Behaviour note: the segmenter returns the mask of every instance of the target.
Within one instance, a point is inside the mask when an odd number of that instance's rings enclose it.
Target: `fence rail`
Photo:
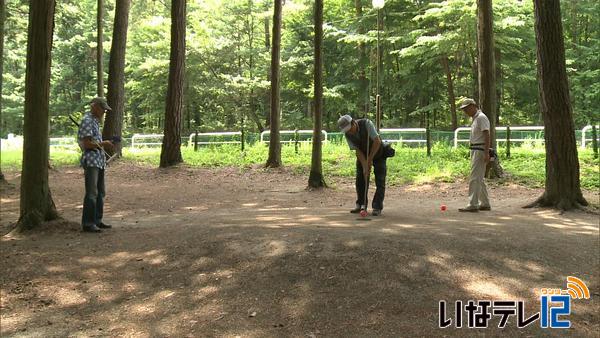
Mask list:
[[[311,135],[313,134],[313,130],[283,130],[279,132],[282,134],[286,135],[290,134],[305,135]],[[280,140],[280,143],[309,143],[313,141],[311,139],[305,140],[298,140],[292,139],[290,140]],[[270,130],[266,130],[260,133],[260,142],[263,143],[269,142],[264,140],[264,136],[266,135],[270,135]],[[328,133],[324,130],[322,130],[323,140],[325,144],[328,140]]]
[[[195,144],[203,145],[210,144],[242,144],[241,140],[239,141],[217,141],[213,140],[207,141],[195,141],[195,137],[212,136],[212,137],[233,136],[240,136],[241,139],[242,132],[207,132],[203,133],[194,133],[190,134],[188,142],[189,148]]]
[[[427,141],[426,136],[427,128],[381,128],[380,133],[381,137],[384,142],[395,143],[426,143]],[[406,139],[402,138],[402,133],[413,133],[411,134],[420,133],[425,139]],[[397,133],[398,137],[397,139],[392,138],[388,138],[385,134],[389,134],[390,133]]]
[[[469,131],[470,133],[471,127],[458,127],[454,132],[454,148],[458,148],[458,143],[465,143],[469,142],[469,139],[459,139],[459,133],[462,131]],[[510,131],[543,131],[545,127],[541,126],[510,126]],[[512,142],[538,141],[543,141],[543,139],[535,138],[510,138],[509,141]],[[497,132],[500,131],[507,131],[507,127],[499,127],[501,126],[495,128]],[[506,142],[506,138],[498,138],[497,136],[496,141],[499,142]]]
[[[402,144],[403,143],[421,145],[427,143],[427,128],[382,128],[380,132],[383,141]],[[242,133],[238,131],[218,132],[192,133],[187,137],[183,137],[183,144],[187,141],[187,146],[193,146],[197,134],[198,145],[223,144],[242,144]],[[510,126],[511,135],[508,139],[509,142],[545,141],[541,135],[544,130],[544,126]],[[134,134],[131,138],[130,148],[154,146],[162,145],[163,134]],[[280,143],[294,143],[299,144],[312,142],[313,130],[282,130],[279,134],[288,135],[293,135],[293,139],[282,139]],[[469,138],[460,139],[461,134],[470,133],[470,127],[461,127],[452,132],[448,132],[446,137],[437,141],[451,142],[456,149],[460,143],[469,143]],[[49,139],[50,147],[57,147],[70,148],[78,146],[77,139],[73,137],[54,137]],[[23,137],[9,134],[7,139],[1,139],[2,149],[22,149]],[[581,148],[585,149],[593,138],[591,134],[592,126],[588,125],[581,129]],[[339,136],[343,141],[343,134],[337,133],[328,133],[322,130],[324,144],[330,140],[338,140]],[[268,142],[267,136],[271,134],[268,130],[260,133],[259,142],[264,143]],[[498,126],[495,131],[507,133],[507,126]],[[596,124],[597,135],[596,141],[600,142],[600,126]],[[532,137],[524,138],[522,132],[535,132]],[[507,137],[497,137],[496,141],[500,143],[506,142]],[[245,137],[250,137],[257,134],[247,133]],[[408,138],[403,138],[404,133]],[[204,141],[198,140],[205,137]],[[300,139],[301,135],[305,139]]]

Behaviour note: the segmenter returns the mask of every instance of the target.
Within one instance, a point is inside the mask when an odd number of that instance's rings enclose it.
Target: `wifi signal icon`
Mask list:
[[[569,295],[570,295],[572,299],[589,299],[590,297],[589,289],[583,281],[576,277],[568,276],[567,279],[567,291]]]

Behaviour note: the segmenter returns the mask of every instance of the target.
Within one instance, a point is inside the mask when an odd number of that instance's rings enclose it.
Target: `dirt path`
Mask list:
[[[283,171],[223,169],[218,171],[183,167],[166,170],[117,164],[108,172],[106,219],[114,228],[101,234],[85,234],[75,230],[51,231],[20,237],[4,236],[1,242],[1,336],[205,336],[212,337],[319,336],[443,336],[474,335],[469,329],[438,329],[438,301],[444,300],[453,305],[455,300],[525,300],[528,316],[539,310],[539,298],[534,289],[543,287],[564,288],[568,274],[584,279],[592,294],[591,300],[573,300],[570,331],[541,329],[538,321],[521,332],[512,317],[505,329],[477,330],[477,334],[494,335],[507,334],[596,336],[600,329],[599,216],[578,212],[559,215],[553,211],[519,208],[541,192],[517,186],[491,187],[494,211],[476,214],[460,214],[455,210],[465,202],[466,185],[462,183],[388,188],[384,217],[361,222],[347,212],[353,205],[353,183],[337,179],[330,190],[306,192],[305,178]],[[69,221],[79,222],[83,192],[82,174],[80,168],[63,168],[51,173],[51,190],[62,215]],[[3,189],[0,231],[4,234],[18,216],[18,188]],[[8,173],[9,181],[18,184],[16,173]],[[439,206],[446,203],[450,211],[440,212]],[[492,317],[491,326],[498,325],[498,317]]]

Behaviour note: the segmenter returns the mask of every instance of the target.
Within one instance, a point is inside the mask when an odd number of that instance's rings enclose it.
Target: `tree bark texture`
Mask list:
[[[323,81],[322,77],[323,67],[323,55],[322,51],[323,39],[323,0],[315,0],[314,7],[314,25],[315,29],[314,42],[314,107],[315,107],[313,120],[314,124],[312,144],[312,151],[311,168],[308,183],[309,187],[317,188],[326,186],[323,176],[322,167],[322,143],[321,139],[322,121],[323,99]]]
[[[44,222],[59,217],[52,199],[48,181],[49,131],[49,100],[52,39],[53,35],[55,0],[37,0],[30,2],[27,51],[24,119],[23,134],[24,138],[20,201],[20,216],[17,226],[17,230],[26,230],[38,227]]]
[[[168,86],[166,100],[164,135],[162,145],[160,163],[160,167],[166,167],[174,165],[183,161],[181,153],[181,121],[183,109],[183,91],[185,64],[186,5],[186,0],[172,0],[171,11],[171,39],[170,62]]]
[[[266,165],[268,167],[280,167],[282,164],[281,157],[280,132],[280,54],[281,32],[282,8],[282,0],[274,0],[274,9],[272,35],[271,71],[271,100],[270,123],[270,134],[269,153]]]
[[[535,27],[537,52],[537,66],[539,82],[540,108],[543,117],[545,129],[546,168],[545,191],[540,198],[529,206],[537,205],[557,208],[563,210],[573,209],[588,204],[581,193],[579,163],[574,130],[574,126],[565,61],[564,41],[559,0],[534,0]]]
[[[124,91],[125,77],[124,71],[125,65],[126,45],[130,5],[132,0],[117,0],[116,3],[112,45],[110,53],[108,81],[107,96],[108,105],[112,108],[112,111],[106,115],[102,133],[104,139],[109,139],[115,136],[121,137],[122,133],[125,99],[125,89]],[[114,151],[121,153],[121,148],[119,143]]]
[[[97,65],[96,69],[97,77],[97,96],[104,97],[103,62],[103,28],[104,6],[104,0],[98,0],[97,5]]]

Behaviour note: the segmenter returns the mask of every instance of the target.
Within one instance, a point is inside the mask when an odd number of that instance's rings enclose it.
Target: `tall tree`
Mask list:
[[[456,107],[456,101],[453,81],[452,74],[449,63],[449,59],[447,55],[443,55],[440,60],[443,67],[446,75],[446,79],[448,100],[450,105],[451,117],[451,126],[452,130],[456,130],[458,127],[458,123]]]
[[[280,128],[280,55],[281,33],[282,7],[282,0],[274,0],[274,12],[273,17],[272,40],[271,67],[271,101],[270,124],[270,134],[269,153],[266,165],[268,167],[279,167],[282,163],[281,159]]]
[[[160,161],[160,167],[167,167],[179,163],[183,161],[181,153],[181,119],[183,107],[183,90],[185,62],[186,0],[172,0],[171,5],[171,42],[170,59],[169,78],[166,101],[164,132]]]
[[[125,92],[124,88],[125,80],[125,60],[129,13],[131,0],[116,0],[115,16],[112,43],[109,64],[107,99],[109,106],[114,110],[106,116],[102,133],[104,138],[109,139],[114,136],[120,137],[122,133],[125,99]],[[119,143],[114,151],[121,153],[121,148]]]
[[[3,76],[4,51],[4,30],[6,15],[6,7],[5,0],[0,0],[0,121],[3,120],[2,100],[3,98],[2,94],[3,82],[2,80]],[[0,183],[6,182],[3,174],[0,167]]]
[[[58,217],[55,205],[52,199],[48,181],[49,133],[49,103],[51,56],[54,22],[55,0],[38,0],[29,2],[29,20],[26,69],[25,92],[23,160],[22,167],[20,202],[20,216],[17,226],[18,230],[32,229],[38,227],[44,222]]]
[[[367,56],[365,41],[359,41],[358,46],[359,57],[358,70],[358,110],[361,116],[366,116],[369,109],[369,86],[366,74],[366,69],[368,61]],[[359,35],[365,35],[365,30],[364,23],[362,22],[363,18],[363,7],[362,0],[354,0],[355,7],[355,11],[358,27],[357,31]]]
[[[495,54],[493,30],[493,17],[492,0],[477,0],[478,26],[477,34],[478,44],[478,83],[479,101],[481,109],[487,116],[490,122],[490,146],[496,149],[496,134],[495,130],[496,124],[496,89],[495,76],[496,72],[495,63]],[[499,177],[502,173],[497,157],[495,161],[490,163],[489,177]]]
[[[104,97],[104,92],[103,69],[103,27],[104,5],[104,0],[98,0],[97,3],[97,61],[96,59],[97,65],[96,69],[97,77],[97,96]]]
[[[553,207],[563,210],[569,210],[587,204],[581,192],[580,181],[579,161],[574,131],[574,126],[565,61],[565,53],[560,4],[560,0],[534,0],[535,29],[536,35],[538,77],[539,81],[540,109],[543,117],[545,129],[544,133],[546,154],[546,168],[545,191],[539,199],[528,206],[540,206]]]
[[[314,38],[314,114],[313,116],[314,124],[312,144],[312,153],[311,168],[308,183],[309,187],[317,188],[326,186],[323,176],[322,169],[322,145],[321,136],[322,125],[323,91],[322,75],[323,69],[323,55],[322,51],[323,39],[323,0],[315,0],[314,7],[314,27],[315,31]]]

